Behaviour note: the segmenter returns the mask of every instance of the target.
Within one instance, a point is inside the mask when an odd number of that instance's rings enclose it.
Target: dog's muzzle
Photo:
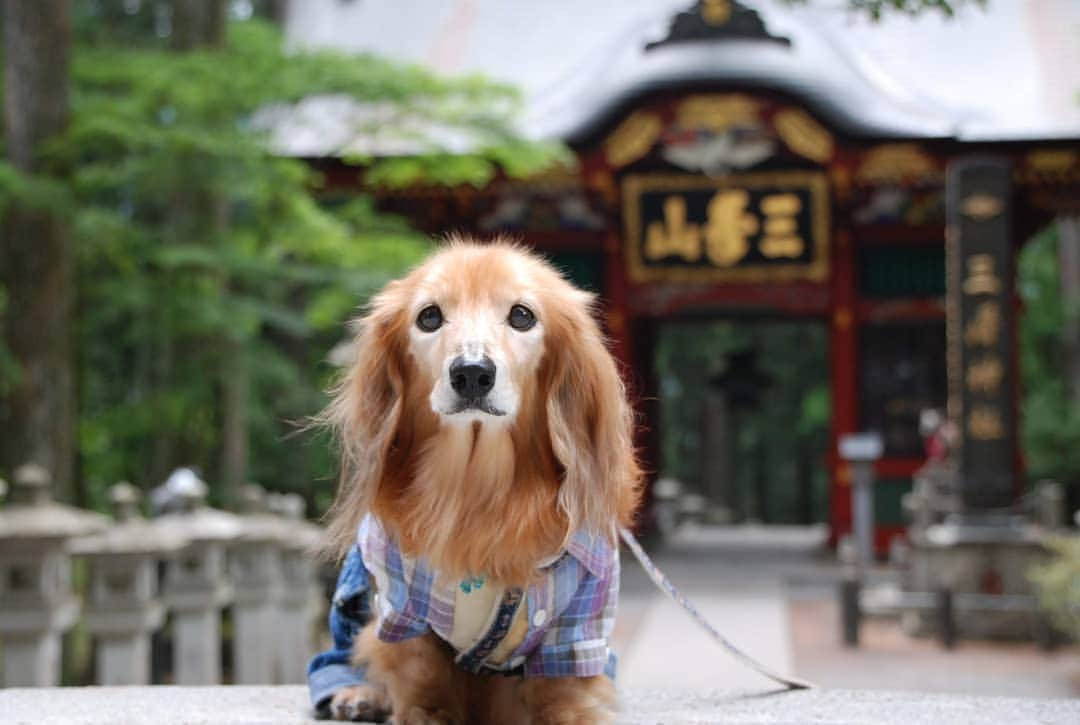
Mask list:
[[[504,413],[490,404],[487,399],[488,394],[494,388],[497,370],[493,361],[487,355],[475,360],[466,360],[463,356],[459,356],[452,361],[448,371],[452,388],[460,398],[452,413],[457,413],[467,410],[478,410],[493,415],[504,415]]]

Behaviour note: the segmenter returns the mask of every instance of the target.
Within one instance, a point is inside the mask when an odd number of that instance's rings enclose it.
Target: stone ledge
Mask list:
[[[893,723],[909,725],[916,723],[1057,723],[1080,724],[1080,700],[947,696],[906,692],[817,690],[794,692],[760,691],[687,691],[638,690],[622,694],[623,710],[619,723]],[[75,724],[151,723],[155,725],[238,723],[312,723],[306,688],[300,686],[154,687],[0,689],[0,723]]]

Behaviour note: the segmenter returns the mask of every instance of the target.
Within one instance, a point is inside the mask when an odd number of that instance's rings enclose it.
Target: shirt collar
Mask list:
[[[573,536],[567,546],[567,552],[581,563],[590,573],[599,578],[605,576],[611,569],[615,554],[612,542],[601,532],[580,529]]]
[[[580,528],[567,543],[566,551],[584,566],[592,575],[601,578],[607,574],[612,566],[616,553],[610,539],[601,532]],[[358,541],[364,542],[373,536],[384,545],[389,541],[387,535],[378,519],[369,512],[362,520],[358,528]],[[539,564],[539,568],[552,565],[560,558],[561,554]]]

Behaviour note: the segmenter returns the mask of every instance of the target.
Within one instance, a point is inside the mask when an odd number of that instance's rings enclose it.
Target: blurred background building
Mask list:
[[[608,329],[636,387],[645,423],[641,442],[650,469],[693,485],[720,519],[828,523],[833,540],[850,531],[849,468],[835,453],[840,435],[861,430],[879,430],[886,445],[877,469],[875,512],[878,550],[903,527],[901,501],[925,457],[918,416],[946,407],[945,172],[950,162],[970,154],[999,154],[1012,164],[1016,206],[1009,269],[1028,238],[1077,210],[1080,120],[1075,36],[1080,16],[1075,2],[1001,3],[988,11],[967,5],[953,21],[934,15],[875,23],[834,3],[796,4],[723,2],[547,3],[524,7],[499,2],[377,3],[325,1],[291,5],[285,16],[286,37],[293,47],[328,47],[393,57],[444,72],[481,73],[523,89],[523,134],[566,142],[576,155],[576,170],[524,181],[497,179],[482,188],[379,193],[380,207],[403,215],[431,234],[463,229],[480,234],[511,233],[543,251],[606,302]],[[355,130],[355,109],[332,98],[312,98],[275,125],[273,143],[280,152],[310,159],[330,180],[329,194],[346,194],[361,181],[339,157],[402,152]],[[1022,490],[1016,415],[1008,415],[1002,445],[1014,448],[1016,497]],[[1016,366],[1016,321],[1010,301],[1005,331],[1011,342],[1005,368]],[[1011,410],[1019,399],[1018,377],[1009,374],[1003,403]],[[427,140],[460,151],[470,140],[434,134]]]

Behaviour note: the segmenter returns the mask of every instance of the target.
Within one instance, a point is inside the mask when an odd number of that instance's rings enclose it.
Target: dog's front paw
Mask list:
[[[387,721],[391,711],[390,702],[384,689],[370,684],[364,684],[347,687],[334,694],[329,705],[329,714],[333,720],[373,722],[380,723]]]

